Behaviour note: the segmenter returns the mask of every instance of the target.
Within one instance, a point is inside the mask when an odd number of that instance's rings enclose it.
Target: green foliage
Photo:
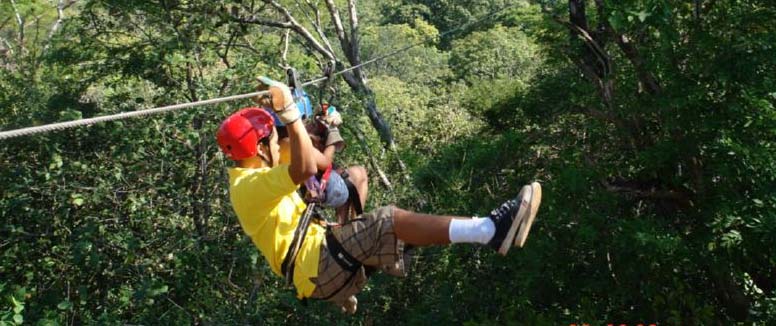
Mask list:
[[[384,7],[385,21],[393,23],[408,23],[419,18],[429,22],[441,31],[453,30],[484,16],[499,11],[504,12],[507,4],[514,6],[524,5],[525,1],[517,1],[517,4],[509,1],[495,0],[437,0],[433,1],[427,0],[403,0],[398,4]],[[455,37],[480,29],[488,29],[494,25],[494,20],[487,20],[482,23],[470,26],[460,33],[446,36],[442,41],[443,48],[448,48]]]
[[[394,50],[404,48],[417,43],[427,41],[425,45],[418,46],[384,60],[376,62],[370,66],[370,70],[376,75],[386,75],[399,78],[408,83],[432,86],[439,86],[439,81],[449,79],[451,72],[447,64],[449,55],[433,46],[434,42],[438,36],[438,32],[434,26],[428,24],[421,20],[415,20],[412,24],[386,25],[365,27],[363,31],[362,44],[362,55],[366,58],[373,58],[387,54]]]
[[[776,12],[766,1],[674,3],[648,0],[586,2],[589,27],[603,23],[633,41],[643,65],[637,66],[611,36],[602,44],[611,61],[612,100],[603,97],[597,84],[583,74],[585,47],[550,15],[566,20],[569,4],[555,1],[520,4],[490,20],[438,40],[439,34],[505,4],[498,1],[399,1],[360,4],[362,60],[427,39],[433,41],[364,68],[378,107],[396,134],[397,153],[384,150],[362,107],[363,99],[339,82],[335,100],[345,117],[344,135],[350,144],[338,160],[344,164],[361,164],[370,168],[369,208],[392,203],[432,213],[482,216],[532,179],[544,185],[543,205],[526,247],[502,258],[484,248],[461,245],[413,251],[410,276],[402,280],[377,274],[359,298],[359,314],[345,317],[325,302],[299,303],[241,230],[228,202],[225,159],[217,150],[213,135],[222,118],[237,108],[253,104],[249,100],[5,141],[0,151],[0,325],[41,324],[513,324],[546,325],[623,323],[695,324],[776,324],[776,89],[773,24]],[[47,37],[58,15],[52,2],[0,2],[0,60],[0,125],[3,130],[248,92],[257,73],[281,79],[281,30],[238,24],[227,15],[232,2],[84,1],[67,8],[57,33]],[[286,60],[308,77],[319,74],[318,60],[300,39],[292,37]],[[661,88],[654,95],[644,88],[643,72],[654,75]],[[374,168],[381,168],[393,183],[393,192],[381,185]],[[24,37],[19,37],[16,12],[26,21]],[[298,6],[292,9],[304,26],[311,26]],[[398,159],[404,162],[411,178],[406,180]]]
[[[541,58],[539,54],[539,47],[525,34],[518,28],[510,28],[497,25],[492,28],[482,32],[475,32],[461,39],[454,41],[452,45],[450,63],[457,78],[465,80],[468,84],[474,84],[482,80],[510,80],[529,81],[541,63]]]

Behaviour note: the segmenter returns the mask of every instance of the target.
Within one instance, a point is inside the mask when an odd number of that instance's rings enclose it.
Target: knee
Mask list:
[[[366,184],[368,181],[367,173],[366,169],[362,166],[353,166],[348,168],[348,173],[350,181],[356,185],[362,184]]]

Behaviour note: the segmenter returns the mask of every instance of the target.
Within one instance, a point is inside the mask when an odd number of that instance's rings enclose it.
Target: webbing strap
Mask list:
[[[336,238],[331,230],[331,227],[327,227],[326,238],[327,247],[330,254],[340,267],[352,273],[338,289],[322,299],[323,300],[327,300],[333,297],[342,291],[346,287],[347,287],[352,280],[363,266],[364,265],[344,249],[344,248]]]
[[[323,172],[316,175],[312,176],[304,182],[305,187],[300,189],[300,194],[304,199],[306,203],[315,202],[325,202],[326,198],[326,194],[325,191],[329,181],[332,169],[332,163]]]
[[[293,285],[293,276],[295,263],[294,263],[305,237],[306,233],[314,212],[316,204],[314,203],[310,203],[305,210],[294,233],[294,236],[290,246],[281,265],[281,272],[285,277],[288,285]]]
[[[349,173],[345,169],[341,175],[343,179],[348,190],[348,199],[352,204],[357,217],[363,214],[363,208],[361,204],[360,196],[355,186],[349,178]]]
[[[341,243],[336,238],[331,230],[331,227],[327,227],[326,236],[327,246],[330,253],[333,258],[343,269],[348,271],[353,272],[357,271],[363,264],[345,250]]]
[[[344,179],[349,194],[348,196],[357,216],[363,215],[363,210],[359,194],[354,184],[348,179]]]

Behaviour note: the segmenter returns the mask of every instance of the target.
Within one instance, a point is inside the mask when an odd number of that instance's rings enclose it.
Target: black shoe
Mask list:
[[[491,212],[489,218],[494,222],[496,229],[494,236],[488,244],[502,255],[506,255],[509,250],[513,245],[522,247],[526,240],[540,203],[541,199],[541,187],[536,181],[530,185],[524,186],[516,198],[506,202]]]

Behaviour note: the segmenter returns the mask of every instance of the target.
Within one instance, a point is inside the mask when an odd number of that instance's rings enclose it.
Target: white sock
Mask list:
[[[491,240],[495,233],[495,226],[493,222],[490,218],[478,218],[476,217],[471,219],[452,219],[449,228],[449,238],[452,243],[477,243],[486,244]]]

